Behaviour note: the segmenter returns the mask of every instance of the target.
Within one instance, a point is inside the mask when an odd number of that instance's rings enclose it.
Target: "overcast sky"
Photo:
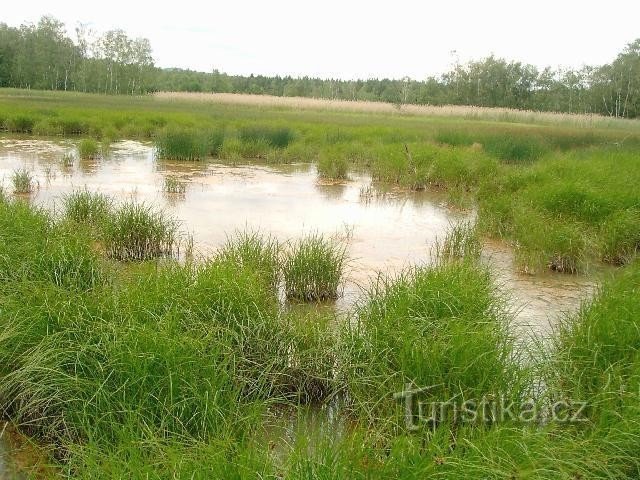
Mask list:
[[[156,64],[209,71],[215,68],[229,73],[359,78],[408,76],[419,79],[446,71],[457,59],[464,61],[493,54],[543,67],[595,65],[611,61],[625,45],[640,36],[640,0],[579,1],[547,0],[527,2],[487,0],[465,1],[448,0],[435,2],[407,0],[322,0],[311,2],[300,0],[235,0],[223,2],[199,2],[188,0],[167,3],[130,0],[110,0],[106,2],[31,0],[27,2],[4,2],[0,11],[0,21],[16,26],[24,22],[35,22],[42,14],[49,14],[65,22],[70,33],[80,21],[98,32],[120,27],[130,35],[150,38]]]

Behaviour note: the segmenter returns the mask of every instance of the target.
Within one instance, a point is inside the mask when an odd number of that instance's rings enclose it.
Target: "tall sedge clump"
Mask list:
[[[600,291],[592,301],[584,305],[578,313],[565,319],[556,330],[552,340],[551,354],[548,358],[545,382],[549,398],[567,400],[571,403],[568,408],[570,414],[574,412],[584,403],[580,413],[582,421],[578,426],[586,443],[592,451],[586,453],[587,457],[598,455],[598,463],[613,471],[636,472],[638,467],[637,450],[640,445],[640,402],[638,395],[640,384],[640,333],[637,322],[640,315],[640,263],[636,260],[603,285]]]
[[[343,329],[341,372],[347,385],[352,409],[374,423],[402,425],[402,406],[392,395],[408,388],[428,388],[420,398],[424,400],[445,401],[454,398],[461,403],[467,400],[479,401],[483,395],[516,395],[517,366],[513,362],[512,344],[508,329],[510,317],[501,294],[497,291],[487,270],[474,261],[440,263],[432,267],[410,269],[396,278],[379,278]]]
[[[28,194],[33,192],[37,188],[37,183],[33,177],[30,171],[24,168],[13,171],[11,179],[14,193],[19,194]]]
[[[286,297],[293,300],[306,301],[320,301],[336,299],[339,295],[344,271],[347,262],[346,247],[319,234],[311,234],[295,242],[285,251],[282,265]]]
[[[476,259],[480,258],[482,248],[482,244],[478,230],[475,224],[466,221],[451,225],[443,241],[437,241],[435,248],[435,254],[438,259],[445,262],[450,261]]]
[[[88,190],[77,190],[63,196],[63,214],[65,219],[78,223],[82,223],[96,226],[102,223],[109,215],[113,208],[113,200],[105,194],[89,192]]]
[[[219,156],[224,142],[224,130],[217,129],[208,131],[191,130],[184,128],[166,128],[158,133],[155,140],[158,156],[160,159],[194,161],[202,160],[208,156]]]
[[[225,243],[220,250],[218,254],[222,260],[230,262],[258,275],[272,288],[277,288],[279,280],[281,247],[278,241],[272,236],[263,234],[258,231],[240,231],[227,238]]]
[[[345,158],[331,155],[321,154],[318,161],[317,168],[319,177],[324,179],[339,180],[344,180],[348,179],[348,163]]]
[[[90,138],[86,138],[81,140],[78,145],[78,154],[81,159],[88,160],[92,160],[98,158],[100,155],[100,146],[98,142],[94,139]]]
[[[151,206],[133,202],[127,202],[118,208],[105,219],[102,234],[103,239],[108,256],[116,260],[129,261],[142,261],[176,254],[178,247],[178,222]]]

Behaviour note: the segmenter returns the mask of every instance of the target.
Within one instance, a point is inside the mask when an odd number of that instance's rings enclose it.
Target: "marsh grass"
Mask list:
[[[436,142],[453,146],[471,146],[474,142],[473,137],[467,132],[460,130],[441,130],[436,133],[434,138]]]
[[[28,204],[8,199],[0,202],[0,326],[0,414],[50,451],[57,472],[76,478],[149,477],[239,477],[262,475],[266,478],[502,478],[506,475],[537,478],[625,478],[637,470],[640,416],[637,318],[640,308],[637,292],[640,268],[636,260],[623,269],[576,315],[565,319],[537,363],[526,366],[513,344],[510,313],[489,272],[468,251],[466,236],[474,236],[472,224],[453,225],[451,236],[455,261],[439,261],[428,267],[410,269],[393,278],[379,277],[346,320],[313,304],[283,310],[255,264],[263,258],[268,236],[245,231],[228,238],[226,252],[202,262],[167,261],[129,264],[107,269],[93,246],[95,234]],[[498,422],[467,424],[447,415],[417,431],[408,431],[404,422],[405,405],[392,396],[408,386],[431,386],[422,401],[473,400],[485,395],[504,395],[506,404],[537,396],[535,402],[576,397],[589,400],[588,421],[577,426],[544,422],[527,425]],[[319,401],[332,420],[285,438],[269,437],[266,446],[255,441],[268,408],[286,405],[296,408]],[[285,452],[276,458],[274,443],[285,443]]]
[[[640,345],[640,337],[637,326],[637,319],[640,312],[640,298],[637,294],[637,288],[640,283],[640,264],[636,261],[607,280],[593,300],[584,304],[578,313],[565,317],[555,329],[549,356],[546,361],[545,380],[551,397],[581,399],[588,402],[585,414],[588,421],[581,426],[586,444],[591,452],[587,456],[597,453],[603,471],[598,478],[605,478],[607,470],[622,478],[638,468],[638,459],[634,452],[640,442],[638,427],[640,423],[640,403],[637,396],[640,379],[638,372],[638,349]]]
[[[78,223],[82,223],[94,226],[100,226],[109,216],[112,212],[114,207],[113,199],[104,194],[90,192],[87,190],[77,190],[63,196],[63,214],[66,219]]]
[[[317,167],[318,175],[322,178],[336,180],[348,180],[348,163],[346,159],[332,156],[330,155],[321,155],[318,160]]]
[[[482,243],[478,229],[474,222],[467,221],[463,221],[456,224],[450,224],[449,228],[443,240],[437,240],[434,249],[434,255],[437,261],[445,262],[462,260],[479,259],[482,249]]]
[[[37,183],[30,172],[26,168],[22,168],[14,171],[11,178],[14,193],[19,194],[29,194],[36,190],[37,186]]]
[[[88,160],[93,160],[99,158],[101,155],[101,150],[100,145],[95,139],[89,138],[85,138],[80,141],[78,145],[78,154],[81,159]]]
[[[273,158],[274,150],[265,139],[250,139],[242,140],[236,137],[229,137],[225,142],[220,151],[220,157],[227,161],[238,163],[245,159],[264,159]]]
[[[186,184],[176,177],[172,176],[165,176],[163,183],[163,192],[170,194],[177,194],[184,195],[186,192]]]
[[[384,429],[398,430],[404,423],[402,416],[403,406],[393,399],[393,393],[404,391],[409,384],[413,388],[430,387],[423,400],[445,401],[452,398],[462,401],[500,392],[517,399],[522,393],[522,372],[516,362],[509,327],[511,319],[504,296],[497,290],[488,271],[476,261],[468,261],[437,263],[430,267],[412,268],[393,278],[380,276],[357,307],[352,319],[343,325],[341,352],[347,357],[341,364],[352,409],[360,416]]]
[[[15,133],[23,133],[27,134],[32,133],[35,122],[34,118],[30,116],[22,115],[19,115],[8,118],[5,122],[6,129],[10,132]]]
[[[595,258],[626,266],[576,315],[565,320],[532,368],[514,351],[505,299],[476,259],[477,243],[471,225],[455,225],[444,243],[447,259],[394,277],[377,279],[347,320],[318,313],[318,305],[307,305],[306,315],[282,306],[270,285],[274,263],[270,248],[250,231],[229,238],[225,253],[203,262],[162,261],[119,264],[103,259],[95,241],[113,246],[107,256],[155,258],[169,229],[145,208],[114,209],[105,219],[89,198],[76,198],[72,222],[8,197],[0,201],[0,415],[23,428],[32,438],[54,452],[52,461],[63,475],[76,478],[260,477],[265,478],[629,478],[637,474],[640,421],[638,346],[638,186],[637,150],[626,141],[604,148],[638,123],[598,118],[597,123],[611,123],[611,131],[592,131],[566,127],[572,123],[595,124],[587,117],[531,118],[550,127],[412,117],[405,106],[388,116],[381,104],[358,116],[363,105],[339,106],[349,113],[326,113],[326,103],[312,111],[244,107],[211,105],[202,114],[191,104],[162,105],[147,99],[20,91],[15,100],[1,99],[0,116],[6,121],[21,115],[33,120],[32,134],[63,129],[69,134],[149,137],[164,129],[220,129],[220,118],[239,129],[256,124],[277,128],[286,120],[299,135],[283,149],[259,135],[232,135],[220,147],[239,159],[256,153],[274,161],[312,160],[333,149],[353,168],[361,168],[397,188],[457,188],[478,196],[480,230],[512,241],[523,266],[581,272]],[[433,386],[424,400],[473,399],[485,394],[504,394],[510,399],[579,398],[589,400],[588,421],[577,426],[489,424],[467,427],[444,417],[425,432],[406,432],[403,406],[392,395],[407,386]],[[346,434],[323,424],[323,435],[303,437],[283,461],[274,466],[272,448],[251,442],[269,405],[323,402],[337,397],[345,401],[349,427]],[[337,263],[328,250],[302,238],[282,255],[295,299],[331,298]],[[530,122],[531,113],[438,108],[438,115]],[[490,137],[510,139],[482,148],[468,143],[467,132],[477,142]],[[55,107],[55,116],[44,118],[42,96]],[[95,220],[97,228],[78,228]]]
[[[218,255],[222,260],[230,262],[250,271],[264,280],[269,288],[275,289],[278,287],[280,278],[280,258],[282,249],[280,244],[276,238],[258,231],[238,231],[227,238],[224,244],[219,250]]]
[[[179,247],[178,228],[178,222],[163,212],[149,205],[133,202],[127,202],[120,206],[107,216],[103,223],[102,234],[108,256],[114,259],[124,261],[141,261],[176,255]]]
[[[530,136],[514,135],[489,135],[481,140],[486,152],[504,162],[514,164],[531,163],[541,158],[548,150],[548,148],[540,137],[531,135]]]
[[[602,223],[601,232],[602,244],[601,248],[602,252],[602,258],[604,261],[618,266],[630,263],[637,257],[640,250],[640,210],[636,209],[629,209],[612,214],[606,221]]]
[[[346,246],[324,236],[320,234],[310,234],[290,244],[284,252],[282,266],[285,292],[287,299],[302,301],[321,301],[337,299],[340,294],[342,279],[347,263]]]
[[[196,161],[202,160],[211,155],[216,156],[220,153],[224,140],[224,131],[220,130],[214,130],[209,132],[200,130],[183,128],[165,128],[158,133],[155,138],[155,142],[159,158],[173,160]]]
[[[278,127],[255,125],[239,128],[238,137],[243,143],[265,144],[273,148],[282,149],[288,146],[294,139],[294,133],[289,127]]]

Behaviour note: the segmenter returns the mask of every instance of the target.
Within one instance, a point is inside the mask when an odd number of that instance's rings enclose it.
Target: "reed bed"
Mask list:
[[[630,124],[637,124],[637,121],[622,120],[593,114],[575,114],[529,111],[516,109],[450,105],[446,106],[416,105],[402,105],[400,109],[394,103],[339,100],[299,97],[280,97],[265,95],[222,93],[168,92],[157,92],[153,96],[160,101],[184,101],[246,106],[290,108],[305,110],[320,110],[392,114],[396,115],[401,114],[419,116],[464,118],[469,119],[552,124],[603,127],[616,126],[626,127]]]

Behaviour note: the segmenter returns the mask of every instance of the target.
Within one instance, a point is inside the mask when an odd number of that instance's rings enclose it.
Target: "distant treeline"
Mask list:
[[[600,66],[586,66],[580,69],[538,69],[534,66],[490,56],[481,60],[456,65],[447,73],[420,81],[407,78],[401,79],[337,80],[333,79],[230,75],[215,70],[209,73],[178,69],[162,69],[154,66],[150,42],[146,39],[131,39],[122,30],[113,30],[96,37],[82,27],[77,28],[75,38],[69,38],[62,23],[50,17],[44,17],[35,25],[23,25],[17,28],[0,23],[0,86],[38,89],[71,90],[112,94],[136,94],[159,91],[225,92],[309,97],[346,100],[384,101],[397,104],[468,105],[577,113],[597,113],[610,116],[632,118],[640,116],[640,38],[629,44],[611,63]]]

